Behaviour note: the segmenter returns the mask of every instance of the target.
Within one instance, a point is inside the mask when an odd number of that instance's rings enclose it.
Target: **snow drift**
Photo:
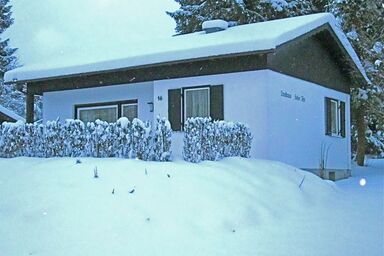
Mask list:
[[[0,159],[0,255],[296,255],[376,255],[380,250],[380,228],[375,221],[377,216],[371,216],[375,211],[366,213],[371,222],[357,218],[360,207],[348,202],[348,195],[339,189],[334,183],[322,180],[314,175],[280,163],[250,159],[230,158],[215,162],[206,161],[195,165],[183,161],[167,162],[146,162],[138,160],[82,158],[78,160],[67,158],[49,159],[27,158]],[[92,177],[97,166],[99,178]],[[361,232],[360,225],[364,225],[365,232]],[[369,248],[362,246],[368,241]]]

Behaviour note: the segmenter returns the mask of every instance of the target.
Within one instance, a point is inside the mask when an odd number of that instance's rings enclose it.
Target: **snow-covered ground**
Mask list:
[[[322,180],[311,174],[280,163],[250,159],[231,158],[216,162],[206,162],[195,164],[179,161],[164,163],[146,162],[135,160],[82,158],[80,164],[75,164],[75,159],[65,158],[42,159],[32,158],[17,158],[13,159],[0,159],[0,256],[27,255],[115,255],[291,255],[384,255],[384,199],[384,160],[369,160],[366,168],[354,168],[352,178],[334,183]],[[93,178],[97,166],[99,178]],[[359,185],[364,177],[366,186]]]

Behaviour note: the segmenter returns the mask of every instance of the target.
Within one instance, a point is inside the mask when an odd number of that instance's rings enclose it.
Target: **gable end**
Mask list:
[[[268,54],[268,67],[272,70],[301,79],[315,83],[331,89],[346,93],[349,93],[352,85],[351,74],[356,67],[351,59],[339,41],[329,25],[323,25],[317,29],[291,41],[279,46],[274,53]],[[364,83],[364,79],[362,76],[360,82]]]

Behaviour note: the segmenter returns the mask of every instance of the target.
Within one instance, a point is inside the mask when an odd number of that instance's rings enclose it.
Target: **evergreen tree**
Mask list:
[[[245,18],[243,14],[244,10],[244,5],[240,1],[232,0],[219,1],[211,0],[174,0],[180,4],[180,9],[173,12],[168,12],[166,13],[176,20],[176,32],[181,34],[194,32],[200,30],[202,23],[207,20],[216,19],[220,18],[229,21],[237,21],[241,24],[246,23],[250,23],[243,19]],[[255,20],[255,22],[259,20]]]
[[[0,104],[5,107],[13,111],[21,116],[25,116],[25,103],[26,85],[15,84],[5,85],[3,79],[4,73],[19,66],[16,57],[14,54],[18,50],[9,46],[9,39],[2,40],[1,35],[12,25],[14,21],[12,17],[11,5],[9,5],[9,0],[0,0]],[[35,118],[40,119],[42,115],[42,103],[41,96],[36,96],[35,103]]]
[[[324,8],[325,0],[310,1],[304,0],[224,0],[220,1],[214,0],[174,0],[180,5],[180,9],[173,12],[168,12],[166,13],[176,20],[176,32],[179,34],[189,33],[201,30],[201,24],[205,21],[215,19],[222,19],[230,22],[230,25],[235,25],[252,23],[307,14],[322,11]]]
[[[23,103],[24,95],[18,90],[23,88],[18,88],[14,85],[5,86],[3,82],[3,77],[5,72],[14,68],[17,66],[17,60],[14,54],[17,49],[9,47],[9,39],[2,40],[1,37],[0,40],[0,104],[10,109],[23,116],[25,112]],[[0,0],[0,37],[3,33],[7,29],[12,25],[14,20],[11,16],[12,14],[10,4],[8,6],[9,0]]]
[[[4,73],[9,70],[15,67],[16,65],[16,58],[14,54],[17,49],[9,47],[9,39],[1,40],[0,38],[0,73],[1,77],[3,77]],[[0,35],[13,24],[14,21],[11,17],[12,13],[10,4],[8,6],[9,0],[0,0]]]
[[[342,28],[347,35],[362,62],[368,76],[372,84],[360,83],[358,79],[354,79],[354,84],[352,92],[352,110],[353,124],[352,129],[354,150],[357,154],[356,158],[358,165],[364,165],[365,153],[369,153],[384,154],[384,128],[382,124],[384,124],[384,7],[382,2],[378,0],[345,0],[341,1],[335,1],[332,10],[336,16],[340,18]]]

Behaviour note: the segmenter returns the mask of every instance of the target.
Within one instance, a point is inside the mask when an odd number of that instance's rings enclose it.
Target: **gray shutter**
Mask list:
[[[224,120],[224,106],[223,89],[223,85],[216,85],[210,87],[210,115],[213,120]]]
[[[168,118],[171,124],[171,127],[173,131],[181,131],[182,124],[181,117],[181,89],[170,89],[172,90],[168,90]]]
[[[332,133],[332,127],[331,110],[331,99],[326,97],[325,100],[325,121],[326,135],[331,135]]]
[[[342,102],[341,100],[340,104],[340,108],[341,128],[340,135],[344,138],[346,135],[345,116],[345,102]]]

